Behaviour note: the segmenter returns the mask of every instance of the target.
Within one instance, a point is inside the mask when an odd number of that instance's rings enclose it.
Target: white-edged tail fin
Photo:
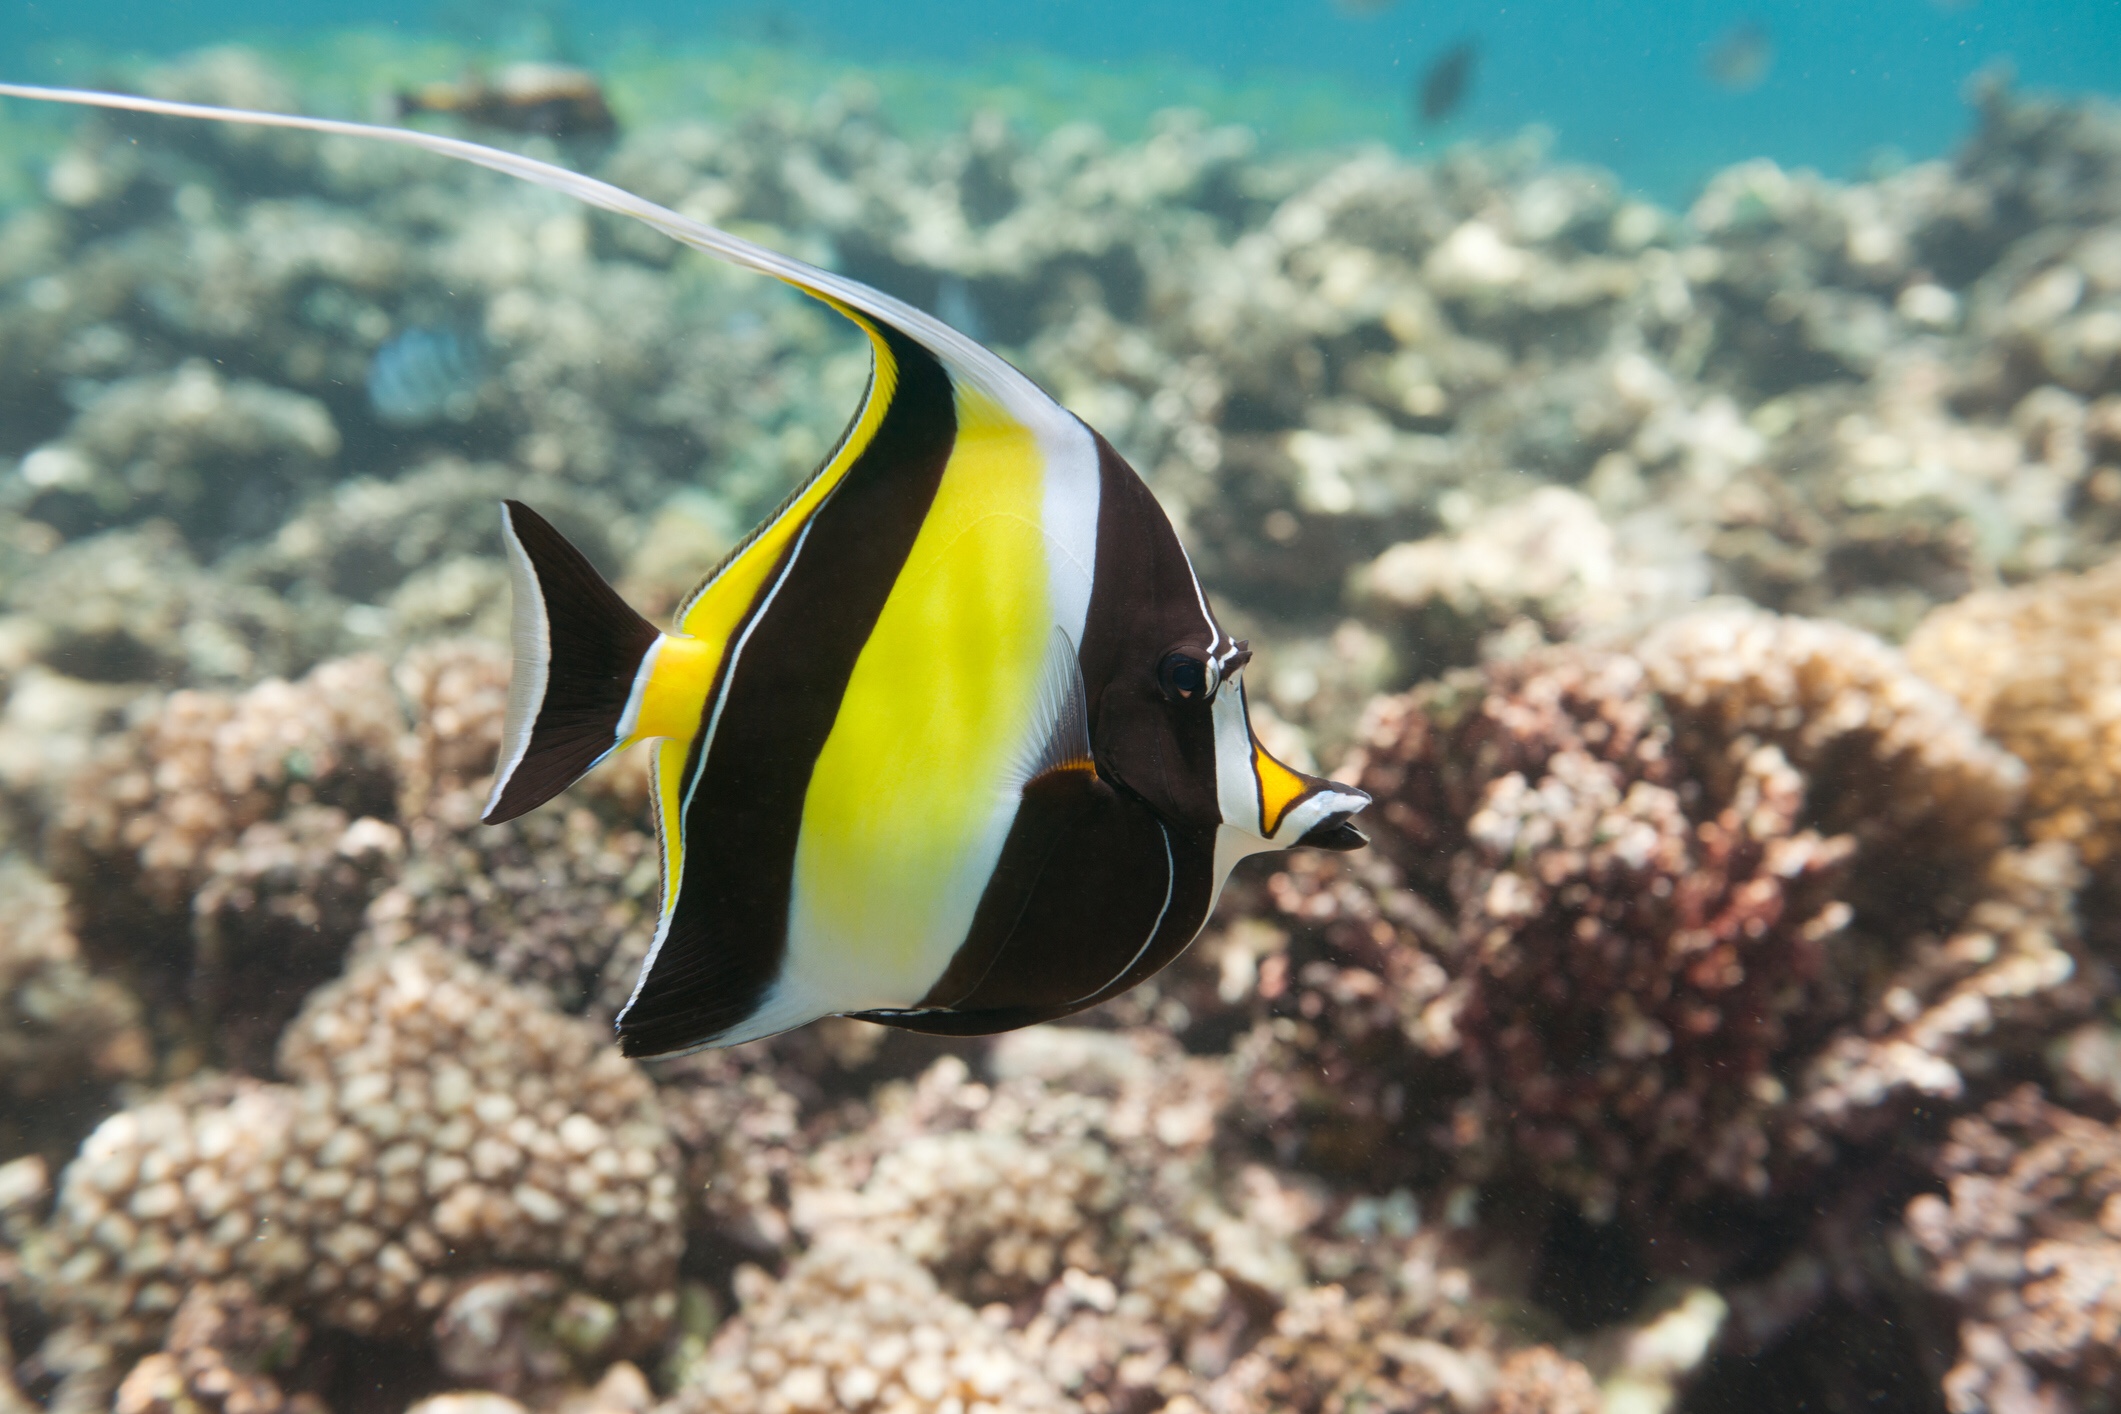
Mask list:
[[[558,794],[615,749],[624,738],[644,667],[661,635],[619,596],[577,549],[539,515],[518,501],[503,502],[503,530],[513,594],[511,687],[494,788],[483,817],[491,825],[518,817]]]

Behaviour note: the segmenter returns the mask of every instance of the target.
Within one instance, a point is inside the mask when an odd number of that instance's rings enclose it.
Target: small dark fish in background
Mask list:
[[[474,73],[454,82],[428,84],[396,95],[396,116],[400,119],[421,114],[447,114],[493,129],[550,137],[557,140],[608,139],[617,135],[617,123],[597,78],[586,70],[564,65],[526,62],[508,65],[490,78]]]
[[[1772,37],[1764,27],[1755,21],[1743,20],[1729,28],[1705,54],[1703,62],[1705,73],[1720,87],[1732,93],[1749,92],[1764,81],[1772,66],[1775,53]]]
[[[1455,44],[1436,57],[1423,72],[1415,91],[1415,106],[1423,123],[1433,125],[1444,121],[1459,109],[1470,90],[1479,55],[1479,47],[1476,41],[1468,39]]]
[[[793,48],[807,44],[811,37],[809,29],[800,16],[781,6],[768,4],[737,11],[723,17],[719,28],[731,38],[740,42],[772,48]]]
[[[448,417],[468,416],[487,372],[485,343],[475,332],[459,327],[416,325],[401,330],[377,349],[368,366],[367,387],[370,405],[379,420],[395,427],[416,427]]]

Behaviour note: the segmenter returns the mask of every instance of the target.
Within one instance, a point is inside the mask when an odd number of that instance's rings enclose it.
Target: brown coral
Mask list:
[[[70,1145],[79,1132],[67,1133],[67,1094],[110,1088],[117,1080],[142,1077],[153,1062],[137,1001],[121,987],[86,970],[65,917],[66,893],[26,863],[0,858],[0,1141],[9,1157],[28,1148]]]
[[[402,716],[384,664],[372,658],[349,658],[321,666],[297,682],[270,680],[234,697],[194,691],[178,692],[139,729],[106,745],[94,765],[76,779],[56,825],[55,856],[63,862],[62,878],[96,884],[95,897],[82,901],[94,917],[132,907],[157,915],[180,914],[209,869],[213,850],[233,843],[243,830],[295,804],[324,804],[358,815],[387,815]]]
[[[332,975],[364,905],[402,843],[388,823],[402,713],[381,661],[355,657],[322,665],[297,682],[266,681],[236,697],[190,690],[173,694],[136,729],[101,743],[94,760],[73,778],[51,834],[53,871],[73,891],[85,950],[100,969],[131,979],[187,1047],[225,1051],[237,1065],[256,1068],[269,1056],[273,1039],[309,989]],[[231,1025],[226,1038],[210,1034],[219,1022]],[[243,976],[240,993],[231,991],[228,978]]]
[[[2070,1408],[2078,1400],[2093,1408],[2121,1382],[2121,1128],[2063,1110],[2028,1086],[1955,1123],[1936,1163],[1947,1192],[1921,1196],[1908,1206],[1905,1225],[1926,1260],[1928,1285],[1954,1303],[1960,1316],[1958,1360],[1944,1381],[1947,1404],[1957,1414],[1991,1410]]]
[[[2121,675],[2121,561],[2081,575],[2056,575],[2016,589],[1978,593],[1932,612],[1909,640],[1907,652],[1915,668],[1950,692],[1982,727],[2029,767],[2025,828],[2036,839],[2066,841],[2076,847],[2089,867],[2110,876],[2121,861]]]
[[[1059,1412],[1071,1406],[1043,1377],[1007,1331],[942,1293],[925,1269],[884,1245],[828,1242],[797,1259],[778,1283],[751,1267],[739,1277],[740,1312],[691,1371],[668,1408],[674,1414],[748,1414],[752,1410],[937,1411],[956,1408],[974,1414]]]
[[[1596,1208],[1610,1208],[1619,1185],[1659,1184],[1678,1168],[1682,1193],[1710,1182],[1758,1192],[1767,1183],[1756,1093],[1823,973],[1825,947],[1847,916],[1832,894],[1848,845],[1799,826],[1803,782],[1772,746],[1752,751],[1721,793],[1688,781],[1640,666],[1626,656],[1577,653],[1548,656],[1382,707],[1372,719],[1359,776],[1381,803],[1380,849],[1453,921],[1418,940],[1410,928],[1312,903],[1302,875],[1285,874],[1279,891],[1288,912],[1345,916],[1364,953],[1376,950],[1376,928],[1433,956],[1431,968],[1407,964],[1425,986],[1396,1000],[1404,1034],[1430,1056],[1451,1056],[1473,1087],[1450,1121],[1454,1144],[1479,1153],[1500,1145]]]
[[[1760,1196],[1831,1159],[1835,1137],[1875,1131],[1895,1094],[1957,1096],[1965,1064],[1985,1071],[1998,1053],[2038,1051],[2040,1028],[2076,1007],[2071,857],[2003,850],[2020,769],[1879,642],[1857,631],[1741,610],[1711,610],[1666,624],[1631,655],[1569,648],[1463,675],[1374,707],[1350,770],[1375,797],[1379,862],[1341,868],[1295,858],[1271,882],[1277,905],[1309,937],[1259,968],[1259,990],[1274,1012],[1240,1048],[1249,1102],[1237,1117],[1293,1156],[1330,1167],[1339,1152],[1376,1164],[1381,1142],[1427,1133],[1458,1152],[1461,1174],[1518,1164],[1597,1211],[1724,1191]]]
[[[231,1280],[194,1286],[176,1310],[162,1349],[139,1362],[117,1388],[112,1414],[325,1414],[321,1402],[307,1394],[288,1395],[273,1376],[296,1369],[306,1333],[286,1309],[260,1303],[246,1282]]]
[[[822,1144],[793,1175],[793,1226],[815,1245],[882,1246],[921,1265],[949,1295],[968,1304],[1005,1303],[1026,1353],[1057,1387],[1100,1408],[1126,1408],[1196,1390],[1200,1369],[1218,1370],[1257,1333],[1265,1315],[1304,1286],[1306,1271],[1295,1240],[1323,1211],[1315,1195],[1258,1167],[1218,1173],[1210,1145],[1225,1092],[1217,1064],[1185,1057],[1166,1039],[1051,1026],[1009,1034],[995,1048],[992,1082],[979,1081],[956,1056],[938,1061],[914,1081],[881,1088],[868,1122]]]
[[[64,1174],[57,1214],[25,1255],[48,1311],[93,1325],[100,1340],[119,1346],[151,1343],[189,1282],[237,1273],[308,1319],[356,1332],[403,1336],[432,1321],[462,1285],[488,1268],[521,1265],[550,1271],[608,1311],[606,1347],[623,1350],[654,1336],[665,1320],[679,1242],[672,1153],[648,1081],[593,1030],[462,960],[416,946],[370,960],[316,995],[284,1039],[278,1063],[293,1085],[214,1082],[177,1088],[103,1123]]]
[[[1305,1414],[1346,1414],[1374,1410],[1381,1414],[1438,1414],[1483,1403],[1492,1374],[1448,1346],[1391,1329],[1389,1300],[1379,1294],[1351,1299],[1338,1285],[1302,1292],[1277,1316],[1272,1333],[1244,1356],[1208,1392],[1207,1407],[1216,1414],[1247,1414],[1257,1409],[1301,1411]]]
[[[1589,1370],[1548,1345],[1532,1345],[1510,1350],[1501,1334],[1478,1318],[1458,1312],[1448,1299],[1423,1302],[1406,1291],[1352,1293],[1340,1285],[1323,1285],[1297,1293],[1276,1318],[1271,1331],[1204,1390],[1199,1400],[1211,1414],[1245,1414],[1268,1409],[1303,1414],[1441,1414],[1478,1409],[1505,1414],[1595,1414],[1601,1403]]]
[[[1825,833],[1851,835],[1861,853],[1845,894],[1861,917],[1876,916],[1886,928],[1949,917],[1971,899],[1968,885],[2003,844],[2025,787],[2025,767],[1982,735],[1982,723],[1912,670],[1914,665],[1871,634],[1844,625],[1735,606],[1705,610],[1670,621],[1646,636],[1636,652],[1672,723],[1676,749],[1718,790],[1758,746],[1777,748],[1803,778],[1805,821]]]

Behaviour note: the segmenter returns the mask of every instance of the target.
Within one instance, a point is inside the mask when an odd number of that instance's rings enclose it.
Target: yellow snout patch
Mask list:
[[[1255,771],[1260,784],[1262,812],[1261,833],[1264,838],[1272,838],[1289,808],[1308,793],[1309,787],[1303,777],[1271,756],[1255,739],[1253,746]]]

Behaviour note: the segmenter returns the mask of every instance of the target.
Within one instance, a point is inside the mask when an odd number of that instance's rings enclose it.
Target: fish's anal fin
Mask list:
[[[626,736],[638,679],[662,636],[620,597],[580,552],[546,520],[523,503],[503,502],[503,532],[513,596],[511,685],[494,788],[483,817],[490,825],[514,819],[552,798],[618,747]]]
[[[1019,792],[1036,779],[1058,772],[1094,770],[1089,725],[1087,695],[1075,646],[1061,627],[1054,626],[1034,685],[1030,726],[1024,737],[1026,747],[1009,781]]]

